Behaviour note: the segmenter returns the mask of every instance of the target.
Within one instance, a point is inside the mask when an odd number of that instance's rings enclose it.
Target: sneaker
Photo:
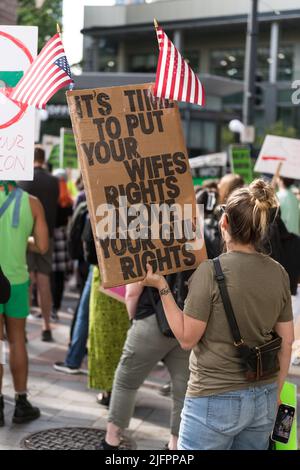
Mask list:
[[[47,342],[52,342],[53,340],[53,339],[52,335],[51,330],[43,330],[42,333],[42,338],[41,336],[42,341]]]
[[[4,416],[4,401],[3,396],[0,396],[0,427],[3,427],[5,423]]]
[[[21,394],[23,395],[17,395],[16,398],[16,402],[15,409],[13,417],[12,422],[16,424],[20,424],[35,420],[36,419],[40,417],[40,411],[37,407],[33,407],[27,399],[27,395],[25,394]]]
[[[78,374],[82,373],[81,372],[79,368],[69,366],[62,362],[56,362],[53,366],[54,369],[60,372],[68,374],[74,374],[72,375]]]
[[[161,395],[165,396],[169,396],[171,393],[171,383],[168,383],[160,387],[159,391]]]
[[[107,443],[105,439],[102,439],[100,442],[100,443],[96,448],[95,450],[106,450],[115,451],[120,449],[120,446],[112,446]]]
[[[107,392],[106,394],[102,393],[99,393],[96,398],[97,403],[103,406],[109,407],[110,403],[111,396],[111,392]]]
[[[291,363],[294,366],[300,366],[300,350],[298,349],[292,354]]]
[[[51,318],[54,322],[58,322],[59,321],[59,317],[56,309],[53,309],[51,313]]]

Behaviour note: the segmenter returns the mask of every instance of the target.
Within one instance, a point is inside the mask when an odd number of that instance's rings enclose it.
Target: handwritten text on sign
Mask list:
[[[72,91],[67,93],[71,117],[83,174],[94,232],[97,236],[97,246],[102,275],[105,287],[121,285],[139,280],[144,277],[147,262],[151,263],[154,270],[158,270],[164,274],[196,267],[204,253],[200,249],[199,241],[194,240],[191,229],[193,217],[196,213],[192,181],[177,107],[171,102],[158,100],[151,95],[151,86],[147,85],[119,87],[105,89]],[[171,207],[172,213],[166,224],[164,214]],[[180,231],[182,227],[188,229]]]
[[[34,59],[37,49],[37,27],[13,26],[0,26],[0,48],[1,52],[0,59],[0,180],[29,180],[33,179],[34,128],[35,123],[35,110],[11,99],[10,94]]]

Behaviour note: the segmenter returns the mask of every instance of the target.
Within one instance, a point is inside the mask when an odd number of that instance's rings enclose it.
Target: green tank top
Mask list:
[[[24,283],[29,280],[28,266],[27,268],[26,255],[28,238],[32,233],[34,222],[29,200],[29,194],[23,191],[20,199],[19,220],[17,226],[13,222],[16,203],[16,199],[10,204],[0,218],[0,264],[6,276],[12,285]],[[4,191],[0,191],[0,209],[8,198]]]

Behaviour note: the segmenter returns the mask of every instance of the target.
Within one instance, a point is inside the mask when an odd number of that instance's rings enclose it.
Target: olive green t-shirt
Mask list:
[[[194,347],[190,357],[190,377],[186,396],[197,397],[219,394],[227,391],[248,388],[250,385],[245,378],[243,365],[238,352],[233,343],[233,337],[225,313],[214,271],[212,259],[202,263],[192,276],[184,309],[185,314],[208,323],[205,332],[199,343]],[[230,252],[219,256],[229,294],[241,335],[247,344],[251,347],[263,344],[271,339],[270,332],[275,326],[277,322],[287,322],[293,319],[288,275],[282,266],[268,256],[257,253]],[[263,380],[259,384],[276,382],[277,374],[267,379]]]

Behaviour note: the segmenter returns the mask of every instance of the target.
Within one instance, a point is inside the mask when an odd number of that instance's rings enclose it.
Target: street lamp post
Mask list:
[[[243,117],[243,124],[246,126],[250,126],[254,124],[255,87],[256,68],[257,58],[257,48],[258,26],[258,20],[257,16],[258,8],[258,0],[251,0],[252,2],[251,11],[248,18],[246,49],[245,62],[245,83],[244,94]]]

